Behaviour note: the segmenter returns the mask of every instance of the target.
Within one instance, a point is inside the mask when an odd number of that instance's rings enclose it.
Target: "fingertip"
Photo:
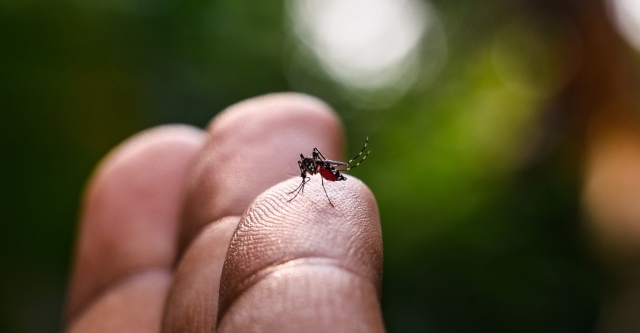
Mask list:
[[[229,107],[212,119],[207,128],[209,132],[221,131],[231,129],[247,120],[251,120],[256,117],[265,118],[277,118],[281,117],[292,118],[313,118],[318,119],[319,124],[328,119],[328,123],[341,124],[337,115],[329,105],[323,101],[313,96],[301,93],[285,92],[283,93],[273,93],[251,98],[235,104]]]
[[[291,93],[273,93],[245,100],[229,107],[224,110],[211,121],[207,129],[212,136],[211,141],[218,145],[222,142],[229,146],[241,146],[250,151],[256,150],[256,156],[259,156],[260,146],[266,146],[272,150],[273,159],[264,164],[268,169],[272,165],[278,165],[277,160],[295,161],[301,152],[317,147],[323,151],[327,157],[339,158],[342,152],[343,137],[341,121],[331,107],[323,101],[315,97],[299,93]]]
[[[175,257],[175,239],[186,176],[196,152],[204,142],[205,132],[192,127],[177,125],[170,125],[150,129],[132,137],[117,147],[102,160],[88,183],[84,199],[67,310],[68,321],[93,298],[130,273],[147,269],[170,268]]]
[[[382,238],[378,210],[374,197],[365,184],[352,176],[346,181],[325,184],[333,205],[329,203],[321,186],[319,176],[314,176],[306,186],[304,193],[289,202],[290,192],[299,185],[299,179],[294,178],[276,185],[265,192],[254,201],[242,217],[230,245],[223,270],[220,290],[219,323],[227,316],[234,317],[244,308],[234,304],[250,295],[266,293],[263,288],[273,288],[273,283],[264,283],[284,271],[289,271],[293,265],[300,268],[305,274],[288,274],[287,290],[310,302],[306,305],[317,310],[332,313],[338,321],[342,320],[336,309],[345,309],[353,295],[344,292],[343,275],[350,275],[348,285],[354,285],[365,293],[374,293],[363,298],[362,311],[366,311],[361,318],[374,318],[367,312],[376,307],[380,295],[382,272]],[[327,293],[336,292],[328,304],[328,299],[318,298],[309,281],[314,279],[314,270],[318,273],[317,278],[326,279]]]
[[[152,154],[164,149],[172,149],[171,145],[183,145],[186,150],[195,150],[190,148],[199,148],[203,144],[207,134],[201,129],[192,126],[179,124],[173,124],[169,125],[164,125],[145,130],[125,140],[108,153],[98,164],[87,185],[86,191],[89,193],[99,187],[103,180],[110,177],[113,172],[118,169],[131,164],[133,160],[137,160],[141,154]]]

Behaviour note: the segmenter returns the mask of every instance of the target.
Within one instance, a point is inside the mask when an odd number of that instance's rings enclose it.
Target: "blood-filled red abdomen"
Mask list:
[[[326,168],[322,167],[320,169],[320,174],[323,178],[328,180],[331,181],[336,181],[338,180],[338,176],[335,174],[331,172],[332,171]]]

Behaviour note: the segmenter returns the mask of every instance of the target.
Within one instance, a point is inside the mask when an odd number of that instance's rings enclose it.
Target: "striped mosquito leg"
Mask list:
[[[360,156],[361,156],[364,151],[366,148],[368,144],[368,138],[367,136],[365,142],[364,146],[358,154],[347,162],[347,164],[351,164],[351,162],[352,162]],[[368,156],[368,153],[367,154]]]
[[[355,168],[361,164],[367,157],[371,151],[368,151],[366,154],[358,163],[351,167],[349,167],[343,171],[348,171]]]

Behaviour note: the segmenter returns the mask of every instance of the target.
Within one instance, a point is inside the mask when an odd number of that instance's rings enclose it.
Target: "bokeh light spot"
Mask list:
[[[633,47],[640,51],[640,1],[636,0],[609,0],[609,9],[614,22],[621,33]]]
[[[289,2],[289,13],[295,35],[314,55],[322,68],[331,78],[349,89],[364,91],[379,91],[390,87],[396,89],[409,86],[416,78],[416,72],[419,67],[419,53],[423,37],[436,20],[433,11],[423,2],[415,0],[396,1],[392,0],[293,0]]]

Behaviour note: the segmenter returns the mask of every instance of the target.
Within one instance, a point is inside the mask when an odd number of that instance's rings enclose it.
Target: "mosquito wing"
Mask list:
[[[345,162],[329,160],[324,160],[321,162],[327,163],[332,165],[341,166],[345,166],[349,165]]]

